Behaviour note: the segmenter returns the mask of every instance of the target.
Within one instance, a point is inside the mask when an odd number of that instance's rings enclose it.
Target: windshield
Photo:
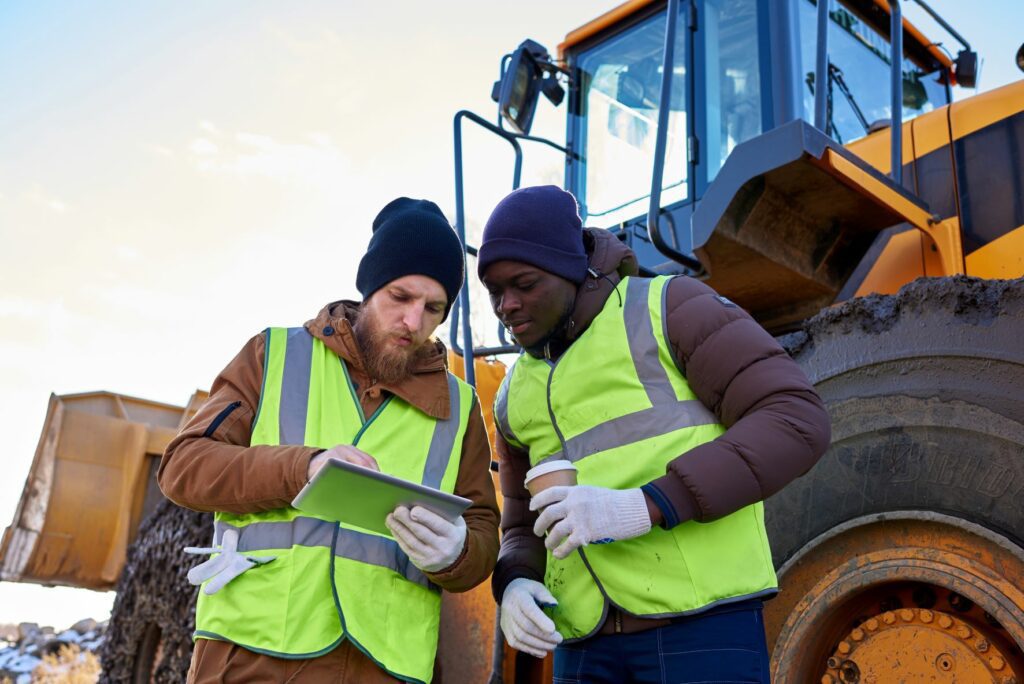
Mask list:
[[[886,37],[845,9],[838,7],[830,12],[828,43],[830,73],[831,129],[827,132],[842,144],[866,136],[870,123],[891,118],[890,95],[890,46]],[[908,120],[948,103],[946,86],[938,80],[942,72],[927,73],[911,61],[903,59],[903,121]],[[804,118],[813,122],[816,54],[816,4],[810,0],[798,0],[800,8],[801,54],[802,58]]]
[[[586,216],[596,225],[610,227],[646,213],[651,182],[662,69],[665,15],[657,14],[584,53],[578,61],[582,92],[581,116],[576,121],[577,137],[586,158],[576,183]],[[704,76],[703,105],[708,115],[701,156],[709,181],[714,178],[734,146],[762,133],[762,119],[757,0],[704,0],[699,3],[703,50],[695,59]],[[688,199],[688,114],[690,110],[686,64],[687,36],[692,35],[681,17],[677,24],[674,73],[661,206]]]
[[[595,225],[610,226],[644,213],[650,190],[659,105],[665,33],[665,15],[657,14],[581,55],[577,71],[581,84],[581,114],[576,123],[580,149],[585,150],[578,191],[585,220],[593,218]],[[685,63],[688,32],[681,17],[677,25],[673,72],[674,77],[668,122],[667,143],[662,198],[663,206],[687,198],[687,91]]]

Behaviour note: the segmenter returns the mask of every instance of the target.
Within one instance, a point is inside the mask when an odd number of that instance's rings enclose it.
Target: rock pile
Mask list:
[[[59,634],[51,627],[41,627],[35,623],[22,623],[18,625],[0,625],[0,682],[10,681],[14,684],[27,684],[33,680],[33,672],[50,656],[49,660],[53,661],[61,655],[61,649],[67,647],[77,647],[77,651],[84,654],[97,652],[103,642],[107,623],[98,623],[92,619],[84,619]]]

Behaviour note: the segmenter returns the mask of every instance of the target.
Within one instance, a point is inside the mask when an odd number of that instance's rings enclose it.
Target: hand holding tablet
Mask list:
[[[459,558],[465,545],[467,533],[466,523],[460,515],[453,523],[424,507],[418,505],[411,510],[399,505],[386,519],[386,525],[399,545],[417,567],[426,572],[439,572],[449,567]]]
[[[400,506],[410,509],[419,505],[451,523],[457,523],[463,512],[472,502],[468,499],[382,473],[350,462],[329,457],[318,468],[312,478],[293,500],[292,505],[298,510],[388,536],[393,536],[386,524],[386,518]],[[324,452],[313,459],[327,455],[331,452]]]

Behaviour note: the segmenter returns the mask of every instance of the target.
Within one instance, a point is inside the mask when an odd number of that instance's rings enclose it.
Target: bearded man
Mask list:
[[[373,223],[373,235],[355,277],[363,302],[331,302],[301,328],[270,328],[252,338],[214,381],[209,399],[166,450],[157,475],[165,496],[188,509],[215,512],[213,558],[192,570],[189,581],[203,583],[197,603],[195,645],[188,682],[429,682],[433,677],[442,590],[465,591],[484,581],[494,566],[498,546],[496,497],[489,473],[490,451],[477,397],[471,388],[446,370],[446,349],[432,334],[446,318],[464,280],[463,247],[439,208],[432,201],[398,198],[383,208]],[[386,521],[395,539],[356,530],[301,513],[289,505],[301,489],[331,457],[422,483],[472,500],[472,504],[454,524],[421,507],[397,508]]]

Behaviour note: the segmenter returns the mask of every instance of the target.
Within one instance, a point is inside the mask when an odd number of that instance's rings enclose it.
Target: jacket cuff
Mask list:
[[[307,474],[311,460],[317,455],[324,452],[325,449],[310,448],[307,453],[298,455],[294,460],[292,476],[292,489],[291,498],[294,498],[308,482]]]
[[[669,473],[641,487],[642,491],[652,500],[662,513],[663,519],[660,526],[665,529],[669,529],[689,520],[699,519],[700,510],[696,500],[676,474]]]
[[[543,584],[544,578],[543,573],[538,573],[535,569],[525,565],[519,565],[505,568],[496,567],[491,582],[492,593],[496,603],[500,606],[504,592],[508,585],[514,580],[520,578],[524,578],[536,581]]]
[[[470,543],[470,536],[467,530],[467,535],[461,551],[457,558],[448,566],[434,572],[425,572],[429,579],[437,584],[440,584],[449,579],[456,574],[460,565],[467,556]]]

